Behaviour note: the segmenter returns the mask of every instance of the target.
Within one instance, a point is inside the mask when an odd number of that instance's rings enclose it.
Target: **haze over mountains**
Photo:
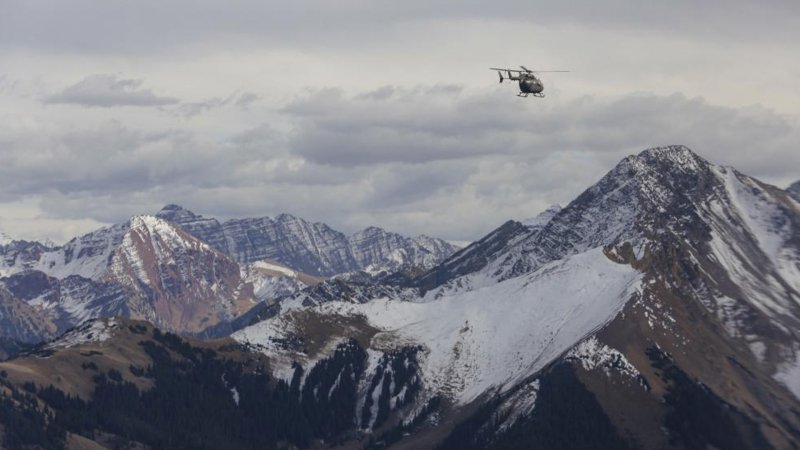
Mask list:
[[[55,336],[67,325],[91,316],[107,318],[88,322],[44,347],[1,364],[3,388],[19,400],[4,400],[8,411],[28,412],[29,422],[40,416],[21,405],[35,396],[55,411],[55,418],[37,438],[4,429],[21,443],[50,436],[56,444],[124,442],[153,447],[191,448],[200,440],[210,448],[331,447],[342,444],[357,448],[667,448],[780,449],[800,447],[800,213],[795,186],[786,191],[763,183],[732,168],[714,165],[682,145],[649,149],[624,159],[568,205],[550,209],[531,221],[509,221],[462,250],[434,238],[405,238],[373,227],[349,237],[324,226],[290,216],[217,222],[171,204],[154,216],[138,216],[125,223],[84,236],[56,249],[24,242],[3,245],[2,316],[16,336]],[[275,296],[257,296],[258,271],[304,280]],[[142,318],[164,329],[194,334],[213,328],[219,340],[201,341],[165,334],[147,323],[108,316]],[[192,389],[202,389],[206,396],[200,402]]]

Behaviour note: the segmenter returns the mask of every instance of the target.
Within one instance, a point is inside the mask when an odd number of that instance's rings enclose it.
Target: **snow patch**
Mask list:
[[[232,395],[232,397],[236,405],[239,406],[240,400],[240,396],[238,391],[236,387],[232,387],[229,389]]]
[[[271,263],[267,261],[256,261],[250,265],[255,269],[259,269],[277,272],[288,277],[297,277],[297,272],[291,269],[284,266]]]
[[[117,329],[120,325],[112,317],[107,319],[97,319],[86,322],[79,326],[68,331],[54,341],[44,346],[47,349],[67,348],[94,342],[103,342],[110,338],[113,334],[113,330]]]
[[[429,293],[422,301],[399,301],[382,298],[363,304],[329,302],[308,309],[324,315],[363,316],[373,326],[381,330],[373,339],[372,346],[421,345],[420,364],[424,385],[430,391],[443,393],[462,405],[468,403],[490,388],[504,391],[544,366],[613,319],[639,287],[641,274],[629,266],[615,263],[607,259],[600,248],[596,248],[546,265],[535,272],[469,291]],[[274,357],[281,357],[281,349],[271,346],[270,341],[285,333],[286,322],[282,315],[239,331],[233,336],[237,341],[260,345]]]
[[[516,423],[519,419],[532,413],[534,409],[540,386],[539,380],[537,379],[520,387],[513,395],[503,402],[499,409],[500,417],[505,416],[505,418],[498,428],[499,433],[504,431]]]

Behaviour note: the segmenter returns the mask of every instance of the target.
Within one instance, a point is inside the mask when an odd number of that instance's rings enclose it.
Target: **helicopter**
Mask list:
[[[523,97],[527,97],[532,94],[535,97],[544,98],[544,87],[542,81],[537,77],[537,73],[544,72],[570,72],[563,70],[532,71],[524,66],[520,66],[521,70],[504,68],[490,68],[490,70],[496,70],[499,76],[499,81],[501,84],[504,80],[503,72],[507,73],[507,79],[519,82],[519,87],[520,91],[516,96]],[[517,75],[512,75],[513,72]]]

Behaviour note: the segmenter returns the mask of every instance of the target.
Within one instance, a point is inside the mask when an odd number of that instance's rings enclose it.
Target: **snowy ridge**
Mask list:
[[[320,222],[312,222],[287,214],[281,214],[275,217],[233,219],[220,223],[215,219],[205,218],[175,205],[167,205],[155,215],[179,225],[188,232],[233,258],[241,264],[270,260],[299,271],[316,276],[326,276],[368,269],[375,273],[383,271],[391,272],[413,266],[427,269],[439,263],[455,251],[457,247],[440,239],[423,236],[409,238],[375,227],[370,227],[348,236]]]
[[[1,230],[0,232],[0,246],[2,246],[10,244],[12,241],[12,239],[4,233]]]
[[[532,229],[540,229],[547,225],[550,221],[557,213],[561,211],[562,207],[558,204],[554,204],[543,211],[537,215],[533,217],[521,220],[520,222],[524,225]]]
[[[124,223],[101,229],[70,241],[62,247],[43,254],[34,268],[61,280],[71,275],[76,275],[97,281],[101,279],[106,272],[112,253],[121,243],[129,228],[129,223]]]
[[[93,342],[103,342],[107,340],[112,336],[114,331],[120,326],[114,318],[107,318],[105,319],[96,319],[85,322],[77,327],[67,332],[54,341],[46,345],[44,349],[50,349],[67,348]]]
[[[614,263],[607,259],[601,249],[595,249],[545,266],[528,276],[515,278],[468,292],[457,292],[424,299],[420,302],[399,301],[382,298],[361,304],[331,301],[305,310],[323,316],[364,317],[370,325],[382,331],[372,338],[371,348],[388,350],[398,346],[419,345],[424,348],[420,361],[424,386],[430,392],[443,394],[461,404],[466,404],[491,389],[503,391],[538,370],[614,318],[639,286],[640,274],[629,266]],[[269,344],[286,332],[284,314],[236,332],[233,336],[238,341],[267,348],[273,358],[282,351]]]

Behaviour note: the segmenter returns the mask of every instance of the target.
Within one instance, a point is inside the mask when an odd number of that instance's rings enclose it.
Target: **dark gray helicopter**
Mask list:
[[[542,72],[570,72],[562,70],[532,71],[524,66],[520,66],[522,70],[495,68],[490,68],[490,70],[494,70],[498,72],[500,83],[504,82],[503,72],[507,72],[507,79],[519,82],[519,87],[520,91],[517,95],[521,97],[527,97],[532,94],[535,97],[544,98],[543,90],[544,88],[543,84],[536,74]],[[517,75],[512,75],[513,72]]]

